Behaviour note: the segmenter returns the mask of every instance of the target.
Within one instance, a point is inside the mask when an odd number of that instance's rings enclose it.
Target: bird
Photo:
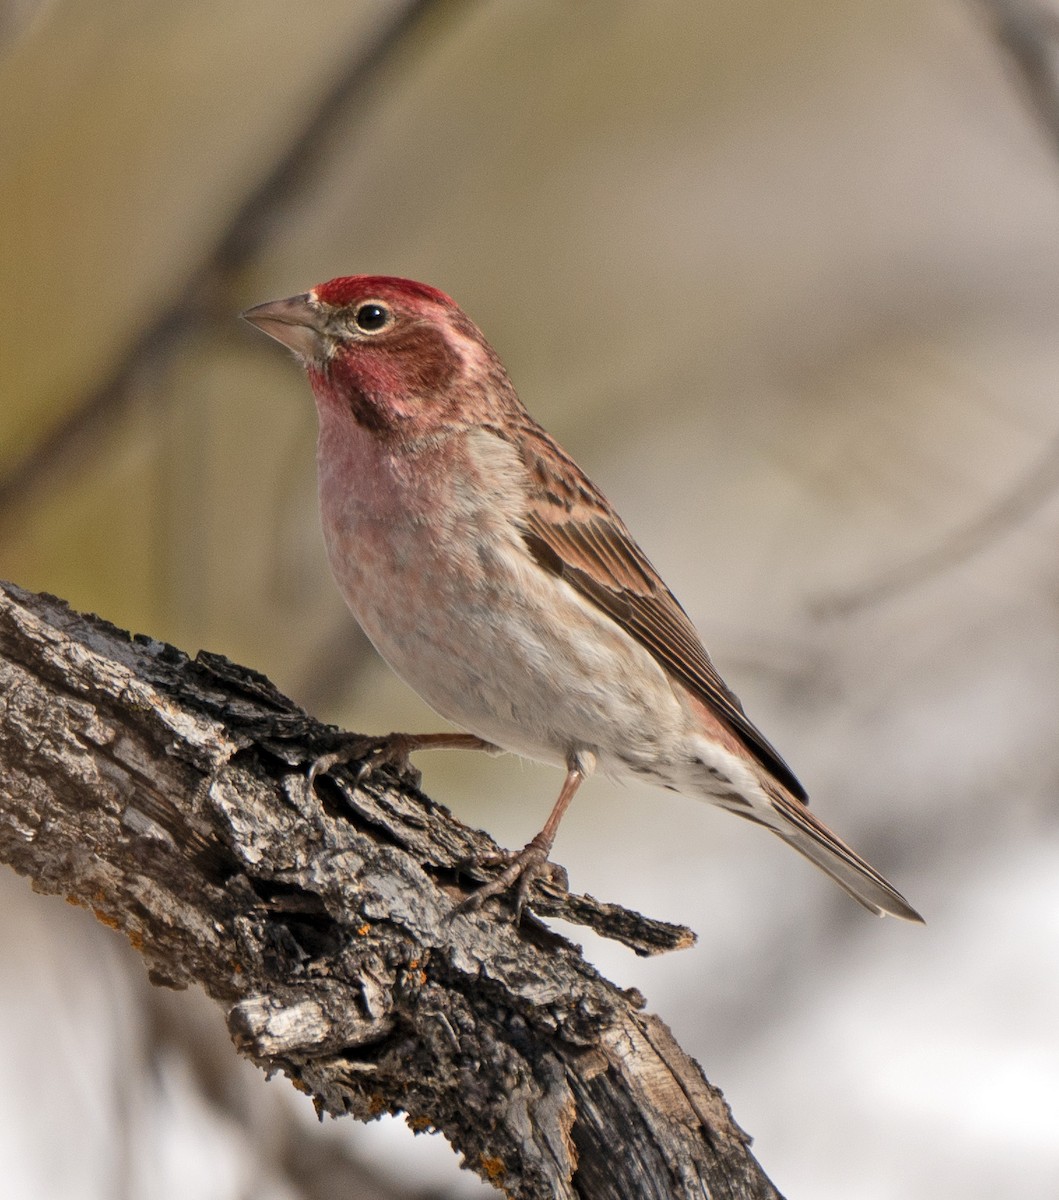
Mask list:
[[[718,673],[693,624],[604,494],[524,407],[497,353],[453,299],[430,285],[390,275],[339,276],[300,294],[254,306],[241,316],[294,353],[308,376],[318,415],[316,459],[321,523],[332,575],[356,620],[389,666],[459,732],[391,735],[390,751],[399,758],[423,748],[458,747],[510,752],[564,769],[560,793],[544,827],[521,851],[499,856],[500,871],[463,901],[461,911],[473,911],[491,897],[514,891],[519,915],[535,880],[552,868],[549,858],[560,821],[583,780],[596,769],[614,778],[643,780],[711,803],[770,830],[823,871],[869,911],[919,923],[923,918],[885,878],[809,811],[806,790]],[[342,754],[337,751],[316,765],[329,769]]]

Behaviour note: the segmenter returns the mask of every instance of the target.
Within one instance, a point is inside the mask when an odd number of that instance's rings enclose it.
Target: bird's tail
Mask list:
[[[806,806],[776,787],[767,787],[773,809],[767,818],[758,811],[753,818],[765,825],[829,876],[862,905],[879,916],[890,915],[906,920],[923,923],[923,919],[887,880],[813,815]]]

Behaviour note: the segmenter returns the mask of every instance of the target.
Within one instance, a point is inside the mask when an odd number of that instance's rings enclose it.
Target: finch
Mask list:
[[[387,276],[338,277],[303,294],[251,307],[242,316],[295,353],[307,372],[318,414],[317,470],[321,519],[331,570],[348,606],[383,658],[436,712],[467,733],[399,735],[399,753],[431,746],[498,748],[565,769],[566,776],[555,807],[541,832],[461,907],[469,909],[514,886],[520,910],[533,879],[550,866],[547,860],[560,820],[582,780],[597,767],[610,776],[641,779],[718,805],[779,835],[873,913],[923,920],[891,884],[808,811],[805,789],[718,674],[690,620],[603,494],[523,407],[499,358],[476,326],[447,295],[425,284]]]

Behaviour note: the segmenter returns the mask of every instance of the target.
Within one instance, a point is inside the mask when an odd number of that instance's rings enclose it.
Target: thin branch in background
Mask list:
[[[320,164],[351,103],[371,96],[371,89],[379,74],[416,40],[428,23],[446,28],[451,20],[472,6],[474,0],[416,0],[399,7],[391,22],[359,53],[323,97],[288,148],[234,213],[212,248],[189,274],[188,280],[169,305],[140,330],[106,378],[77,404],[66,418],[0,478],[0,518],[25,501],[30,494],[83,460],[99,435],[123,414],[140,372],[163,357],[198,324],[208,322],[227,291],[230,280],[253,259],[289,207],[295,205]]]
[[[973,0],[977,7],[982,10],[991,33],[1014,68],[1014,75],[1030,104],[1043,130],[1059,155],[1059,14],[1052,8],[1024,0]]]
[[[1059,436],[1055,438],[1044,455],[1004,494],[930,550],[852,588],[813,600],[809,607],[816,616],[846,616],[891,599],[972,558],[1024,522],[1059,491]],[[1014,69],[1014,73],[1054,151],[1059,155],[1059,14],[1054,10],[1026,0],[973,0],[984,13],[991,33]]]
[[[820,616],[845,616],[888,600],[972,558],[1007,533],[1024,523],[1027,517],[1051,499],[1059,488],[1059,438],[1056,438],[1043,458],[994,504],[929,551],[854,588],[811,601],[812,612]]]

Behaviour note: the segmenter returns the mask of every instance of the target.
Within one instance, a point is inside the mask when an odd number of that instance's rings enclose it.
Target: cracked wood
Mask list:
[[[211,654],[192,660],[174,648],[73,612],[60,601],[0,584],[0,856],[44,892],[62,893],[129,937],[156,982],[179,988],[196,982],[222,1007],[237,1049],[268,1071],[283,1071],[325,1113],[370,1119],[384,1112],[404,1112],[414,1128],[440,1130],[476,1172],[515,1198],[776,1198],[722,1098],[638,997],[601,979],[574,946],[531,917],[515,927],[499,907],[452,917],[453,906],[467,891],[459,862],[493,847],[420,792],[415,779],[386,767],[359,784],[345,769],[307,788],[306,765],[334,735],[292,705],[262,676]],[[533,909],[584,923],[645,953],[689,944],[691,933],[613,906],[537,887]]]

